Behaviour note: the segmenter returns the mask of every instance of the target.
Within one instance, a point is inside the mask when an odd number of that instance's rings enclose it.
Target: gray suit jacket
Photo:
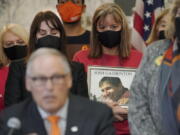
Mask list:
[[[66,135],[115,135],[115,130],[114,130],[112,122],[113,122],[113,117],[111,109],[107,107],[107,106],[100,103],[97,103],[81,97],[71,95],[70,98],[69,102],[67,118]],[[13,135],[27,135],[31,133],[35,133],[38,135],[47,135],[43,121],[37,109],[37,107],[35,103],[34,103],[32,99],[28,99],[23,102],[6,109],[0,115],[0,135],[6,135],[9,131],[9,129],[6,124],[9,118],[14,116],[15,117],[19,118],[22,124],[21,129],[16,131]],[[72,126],[73,127],[77,126],[76,130],[72,130]]]
[[[138,68],[130,89],[131,91],[131,96],[129,102],[129,108],[128,117],[131,131],[132,135],[165,135],[161,129],[161,116],[159,112],[159,92],[155,90],[158,84],[158,75],[160,67],[161,66],[156,63],[158,57],[163,55],[165,51],[171,43],[169,40],[162,40],[156,42],[149,46],[146,50],[142,61],[139,68]]]

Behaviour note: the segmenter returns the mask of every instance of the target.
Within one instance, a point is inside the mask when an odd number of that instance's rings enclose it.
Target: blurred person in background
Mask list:
[[[73,59],[75,61],[83,63],[85,65],[86,71],[88,70],[88,66],[95,65],[99,66],[122,67],[126,67],[137,68],[141,60],[142,54],[139,52],[131,48],[130,41],[130,33],[127,20],[125,15],[123,11],[117,4],[111,3],[106,3],[97,8],[94,14],[92,26],[92,41],[90,45],[90,49],[88,50],[83,50],[76,53]],[[115,102],[106,102],[112,109],[114,113],[116,120],[114,124],[116,128],[116,134],[119,135],[126,135],[130,134],[129,132],[128,123],[127,119],[124,119],[124,115],[128,116],[127,115],[127,109],[122,108]]]
[[[28,56],[25,61],[20,61],[12,63],[10,67],[9,74],[6,85],[5,98],[5,105],[8,106],[22,101],[31,95],[30,94],[26,89],[25,86],[25,78],[26,62],[33,51],[43,47],[52,48],[56,49],[60,51],[64,54],[66,55],[65,41],[66,39],[65,32],[63,26],[63,25],[56,14],[51,11],[42,11],[38,13],[37,13],[33,20],[31,25],[30,32],[29,45]],[[86,78],[86,73],[85,73],[83,64],[82,64],[75,62],[70,62],[69,60],[72,71],[73,85],[71,89],[72,94],[80,95],[86,97],[88,97],[87,83]]]
[[[165,30],[167,26],[168,18],[169,9],[166,9],[162,11],[160,15],[156,18],[154,25],[153,23],[153,27],[152,29],[149,37],[146,42],[147,46],[148,45],[155,41],[164,39],[166,38],[165,35]]]
[[[148,46],[146,50],[141,64],[137,71],[132,83],[131,87],[129,103],[129,111],[128,118],[132,135],[180,135],[179,108],[179,102],[180,80],[180,0],[175,0],[173,5],[169,11],[170,13],[168,17],[167,29],[165,31],[166,35],[166,39],[154,42]]]
[[[66,46],[67,50],[67,54],[70,59],[72,59],[74,54],[78,51],[81,50],[87,50],[85,49],[89,48],[90,38],[90,31],[87,30],[83,28],[81,20],[82,16],[86,9],[85,0],[58,0],[58,3],[56,7],[59,14],[63,22],[65,30],[67,37],[67,44]]]
[[[25,77],[26,79],[26,89],[32,94],[32,98],[30,97],[24,101],[18,104],[12,106],[3,110],[0,114],[0,134],[3,135],[41,135],[106,135],[115,135],[115,131],[112,124],[113,120],[113,116],[112,111],[109,107],[103,104],[95,102],[83,97],[73,95],[68,92],[72,86],[73,80],[72,82],[71,69],[69,63],[66,57],[56,49],[44,48],[40,48],[33,53],[30,57],[27,63],[27,68]],[[18,128],[9,128],[10,124]]]
[[[14,61],[18,61],[26,58],[27,52],[28,38],[29,36],[27,32],[23,26],[16,24],[8,24],[4,26],[0,32],[0,109],[1,111],[4,107],[4,101],[5,85],[7,78],[9,70],[9,65]],[[13,89],[12,90],[13,92]]]

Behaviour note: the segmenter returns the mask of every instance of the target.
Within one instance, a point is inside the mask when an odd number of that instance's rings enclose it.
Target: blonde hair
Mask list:
[[[164,16],[168,15],[169,11],[169,9],[166,9],[161,12],[161,13],[156,19],[154,23],[150,34],[149,37],[146,42],[147,44],[148,45],[157,40],[158,40],[158,34],[160,34],[156,31],[158,31],[158,27],[160,23]]]
[[[91,39],[90,52],[89,57],[93,58],[97,58],[101,57],[103,53],[102,46],[98,39],[97,32],[98,34],[97,28],[97,24],[99,20],[101,20],[105,19],[106,16],[109,15],[109,14],[113,16],[115,20],[116,21],[122,25],[121,34],[121,41],[118,47],[119,58],[120,57],[125,58],[129,56],[130,54],[130,32],[128,27],[128,23],[125,15],[123,11],[117,4],[111,3],[107,3],[102,5],[98,8],[96,10],[93,17]]]
[[[18,24],[8,24],[4,26],[0,32],[0,64],[3,66],[7,65],[10,61],[6,56],[3,50],[4,40],[4,35],[8,32],[10,32],[14,34],[20,38],[24,41],[27,46],[28,44],[28,40],[29,36],[26,30],[25,29],[25,28]]]
[[[171,17],[167,20],[169,20],[168,23],[166,33],[165,33],[167,38],[169,39],[173,39],[174,38],[175,30],[175,23],[174,25],[175,22],[176,14],[178,10],[179,7],[180,9],[180,0],[176,0],[176,2],[175,0],[170,11],[170,15],[169,16]]]

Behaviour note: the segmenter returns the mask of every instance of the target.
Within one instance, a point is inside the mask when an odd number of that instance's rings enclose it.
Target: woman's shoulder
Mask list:
[[[83,66],[83,64],[79,62],[73,61],[71,61],[70,64],[71,67],[79,67]]]
[[[6,78],[8,74],[9,70],[9,66],[4,66],[0,68],[0,78]]]
[[[164,40],[159,40],[154,42],[147,47],[146,50],[147,51],[151,54],[152,52],[154,54],[162,51],[163,53],[165,49],[166,50],[169,46],[171,44],[171,40],[166,39]]]
[[[89,49],[87,50],[81,50],[75,53],[74,58],[73,59],[77,58],[78,56],[78,58],[83,57],[87,57],[89,54]]]
[[[135,63],[135,61],[138,62],[138,66],[143,56],[143,53],[135,49],[131,49],[131,50],[130,54],[129,59],[134,61]]]
[[[19,70],[17,69],[21,70],[25,70],[26,66],[26,61],[24,60],[18,60],[20,61],[15,61],[11,62],[9,68],[11,69],[9,70],[14,69]]]
[[[131,50],[131,55],[134,55],[142,57],[143,53],[133,48]]]
[[[24,60],[12,61],[10,65],[13,66],[25,66],[26,65],[26,61],[23,59]]]
[[[5,71],[5,72],[9,70],[9,66],[4,66],[0,68],[0,71],[3,71],[1,72]]]
[[[89,50],[82,50],[78,52],[74,55],[73,60],[74,61],[79,62],[85,64],[89,62]]]
[[[83,64],[79,62],[71,61],[70,63],[71,71],[72,69],[74,73],[74,71],[84,70],[84,65]]]
[[[171,43],[171,40],[166,39],[164,40],[159,40],[154,42],[150,45],[145,48],[144,52],[139,52],[138,50],[132,49],[131,51],[131,55],[132,57],[137,56],[143,57],[141,56],[145,55],[151,57],[155,57],[161,55],[163,54],[161,53],[165,53],[164,52],[168,47]]]

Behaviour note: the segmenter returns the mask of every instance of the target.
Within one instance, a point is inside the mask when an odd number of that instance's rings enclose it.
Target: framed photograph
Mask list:
[[[111,67],[93,66],[89,66],[88,69],[88,87],[90,99],[102,102],[108,101],[112,100],[111,101],[118,103],[121,106],[125,108],[127,108],[127,104],[129,99],[129,92],[130,86],[134,77],[136,70],[135,68],[125,68],[117,67],[119,68]]]

